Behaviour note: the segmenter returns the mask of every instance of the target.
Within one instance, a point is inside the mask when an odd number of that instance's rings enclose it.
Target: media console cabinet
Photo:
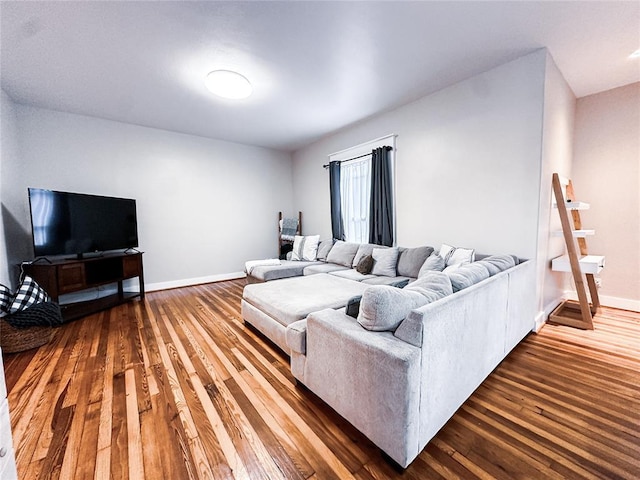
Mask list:
[[[129,253],[108,253],[101,256],[78,259],[57,259],[48,261],[42,260],[22,265],[23,271],[34,279],[49,294],[53,301],[59,302],[60,295],[73,293],[109,284],[117,283],[117,293],[94,299],[69,303],[61,305],[62,314],[65,321],[74,319],[118,305],[137,297],[144,298],[145,293],[144,286],[142,252]],[[139,292],[125,292],[123,286],[123,280],[138,277],[139,287]]]

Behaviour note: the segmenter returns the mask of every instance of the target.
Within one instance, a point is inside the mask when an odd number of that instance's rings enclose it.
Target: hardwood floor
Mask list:
[[[374,445],[307,390],[296,387],[285,356],[242,322],[239,307],[244,280],[149,293],[144,301],[136,301],[62,326],[51,344],[28,352],[4,356],[14,441],[20,478],[101,479],[184,479],[188,478],[243,479],[388,479],[451,479],[638,478],[640,474],[640,314],[604,308],[593,332],[546,325],[538,335],[530,334],[477,390],[404,473],[395,470]]]

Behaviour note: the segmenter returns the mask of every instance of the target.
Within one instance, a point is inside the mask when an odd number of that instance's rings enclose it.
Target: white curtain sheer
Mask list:
[[[362,160],[345,162],[341,164],[340,179],[341,204],[344,227],[345,240],[349,242],[362,243],[368,243],[369,237],[370,198],[371,180],[371,161],[369,157]]]

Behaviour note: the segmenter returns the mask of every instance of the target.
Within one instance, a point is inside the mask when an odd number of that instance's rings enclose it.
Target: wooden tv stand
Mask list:
[[[77,259],[69,259],[41,260],[36,263],[24,263],[22,266],[24,273],[32,277],[39,285],[43,287],[55,302],[59,302],[60,295],[72,293],[113,283],[117,283],[117,293],[92,300],[83,301],[61,305],[62,314],[65,321],[74,319],[118,305],[137,297],[144,298],[144,285],[142,251],[128,254],[119,252],[105,254],[100,256]],[[125,292],[123,288],[123,280],[138,277],[139,285],[139,292]]]

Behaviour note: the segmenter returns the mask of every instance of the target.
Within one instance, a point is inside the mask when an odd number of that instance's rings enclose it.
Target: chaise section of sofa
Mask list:
[[[314,274],[316,275],[284,279],[272,282],[247,285],[244,289],[241,310],[243,319],[265,335],[286,353],[290,354],[290,350],[286,342],[285,332],[288,325],[305,318],[312,312],[328,308],[340,308],[345,306],[350,298],[362,294],[368,285],[327,274]]]

